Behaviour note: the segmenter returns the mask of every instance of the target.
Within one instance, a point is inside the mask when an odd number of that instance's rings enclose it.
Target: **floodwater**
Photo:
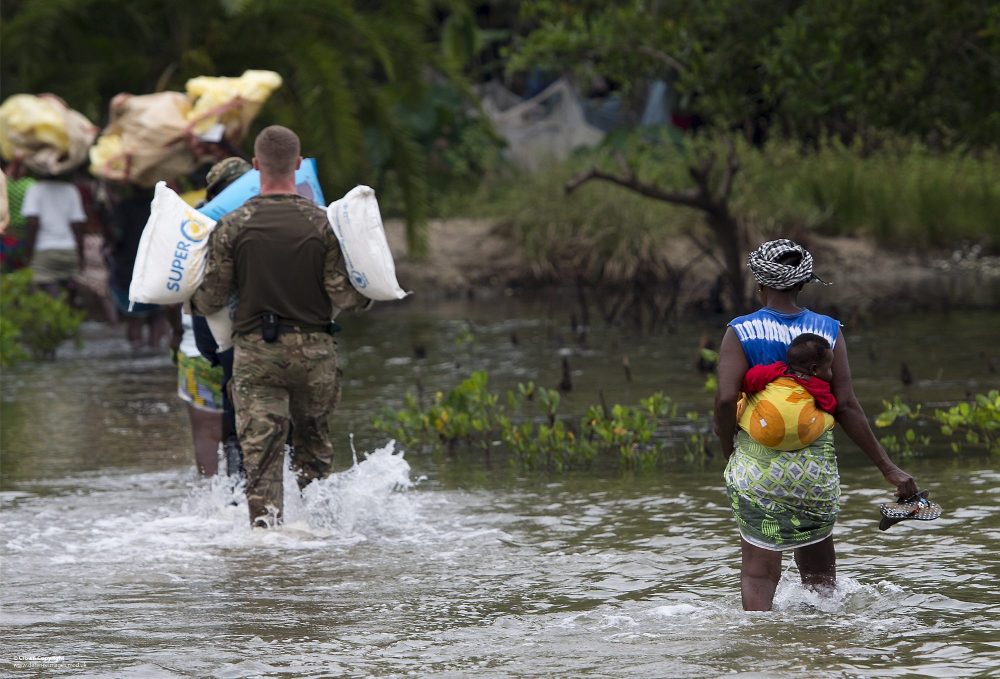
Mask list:
[[[519,676],[670,677],[782,677],[997,676],[1000,658],[1000,475],[995,457],[951,454],[942,443],[902,463],[945,509],[942,519],[877,531],[878,506],[891,492],[856,449],[840,445],[844,508],[836,530],[839,587],[825,599],[802,589],[789,558],[772,613],[744,613],[739,605],[739,541],[722,493],[722,464],[717,458],[641,475],[604,470],[563,474],[525,473],[501,460],[396,450],[369,427],[373,411],[400,403],[407,389],[445,390],[474,369],[488,369],[497,390],[529,379],[554,388],[567,358],[575,388],[564,397],[568,413],[596,402],[599,389],[610,402],[631,402],[659,388],[687,408],[708,412],[711,400],[692,364],[701,335],[721,336],[719,319],[681,326],[674,334],[642,337],[621,329],[593,329],[583,344],[570,329],[567,308],[496,300],[489,303],[387,308],[347,323],[340,341],[346,383],[334,427],[339,472],[299,495],[286,488],[287,525],[271,532],[249,530],[244,499],[223,480],[195,476],[185,412],[176,396],[173,369],[166,356],[128,357],[118,331],[88,325],[83,349],[65,348],[56,363],[16,366],[3,374],[0,546],[2,585],[0,676],[146,677]],[[937,404],[1000,386],[997,313],[891,319],[846,331],[857,388],[871,415],[881,398],[897,393]],[[899,381],[903,361],[914,379],[908,387]],[[353,465],[349,434],[354,432],[359,462]],[[626,379],[622,356],[628,355],[632,379]]]

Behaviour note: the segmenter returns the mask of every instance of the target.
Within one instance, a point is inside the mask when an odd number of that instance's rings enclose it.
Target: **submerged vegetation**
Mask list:
[[[949,407],[930,409],[921,404],[906,404],[898,395],[894,400],[883,402],[884,410],[876,418],[875,423],[878,428],[907,428],[900,433],[882,437],[881,441],[888,451],[912,455],[919,446],[926,446],[932,441],[925,428],[930,427],[949,440],[951,450],[956,453],[965,448],[978,448],[994,454],[1000,454],[1000,391],[994,389],[985,394],[978,394],[968,401],[964,401]]]
[[[705,417],[690,411],[679,418],[677,405],[660,392],[639,401],[638,406],[600,404],[589,406],[579,420],[561,412],[559,391],[522,383],[502,396],[488,390],[488,374],[479,370],[446,393],[436,393],[430,406],[422,405],[415,394],[408,393],[402,408],[386,410],[372,421],[375,429],[394,438],[406,448],[456,453],[477,450],[488,457],[494,448],[502,446],[522,468],[560,471],[589,468],[598,461],[616,461],[619,467],[627,469],[652,469],[662,462],[679,454],[688,459],[701,459],[708,451]]]
[[[403,407],[386,409],[373,419],[373,427],[410,450],[446,452],[453,455],[481,454],[488,459],[495,449],[505,452],[521,469],[559,471],[589,468],[599,463],[616,465],[620,469],[652,470],[676,460],[699,461],[713,456],[714,437],[711,433],[710,413],[691,411],[679,414],[677,404],[659,391],[639,400],[637,405],[599,404],[587,406],[582,417],[560,412],[560,392],[524,382],[502,395],[489,390],[489,376],[478,370],[446,393],[436,392],[430,404],[422,404],[415,393],[407,393]],[[875,418],[875,426],[884,428],[912,421],[919,426],[929,424],[939,427],[939,432],[919,433],[914,429],[881,438],[884,446],[892,453],[915,454],[915,444],[927,445],[937,433],[948,438],[953,452],[983,450],[1000,454],[1000,393],[995,390],[945,409],[929,411],[918,404],[910,406],[898,399],[885,403],[886,410]]]

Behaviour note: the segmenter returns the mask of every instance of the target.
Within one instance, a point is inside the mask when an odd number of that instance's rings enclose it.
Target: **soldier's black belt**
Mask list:
[[[326,325],[304,324],[278,324],[277,328],[281,334],[290,332],[299,333],[324,333],[333,335],[340,331],[341,327],[336,322],[332,322]],[[259,333],[260,329],[257,330],[239,331],[234,332],[238,336],[242,336]]]
[[[266,312],[261,315],[261,336],[264,341],[270,343],[276,342],[282,333],[323,333],[334,335],[341,328],[334,322],[321,325],[313,324],[288,322],[272,312]]]
[[[281,323],[278,327],[282,333],[288,332],[305,333],[325,333],[329,332],[329,324],[324,325],[304,324],[289,324]]]

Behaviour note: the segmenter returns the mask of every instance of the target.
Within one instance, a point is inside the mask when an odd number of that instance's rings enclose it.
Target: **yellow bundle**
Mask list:
[[[110,121],[95,145],[90,150],[91,171],[94,175],[117,181],[125,181],[144,186],[154,186],[157,181],[170,179],[193,171],[204,157],[189,140],[187,117],[191,104],[183,93],[167,91],[138,96],[119,94],[113,98],[110,107]]]
[[[238,78],[202,76],[190,79],[186,85],[186,92],[193,105],[188,117],[196,134],[203,134],[220,122],[225,128],[225,138],[242,138],[264,102],[282,83],[282,77],[273,71],[259,70],[247,70]]]
[[[96,145],[90,149],[91,172],[97,176],[148,186],[192,172],[201,163],[215,159],[215,150],[207,144],[225,139],[233,145],[239,144],[265,101],[283,82],[279,74],[269,71],[249,70],[237,78],[203,76],[191,79],[186,83],[186,93],[169,91],[137,96],[122,93],[116,96],[111,102],[111,120]],[[222,124],[223,130],[212,130]]]
[[[35,95],[19,94],[9,97],[0,108],[0,152],[5,160],[20,160],[34,172],[45,175],[57,175],[71,170],[85,162],[88,150],[99,130],[80,113],[69,108],[60,98],[50,94]]]

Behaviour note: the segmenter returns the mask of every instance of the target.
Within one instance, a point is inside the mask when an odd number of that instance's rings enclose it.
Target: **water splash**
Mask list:
[[[838,575],[836,586],[831,590],[816,590],[805,586],[801,583],[797,572],[791,574],[787,569],[780,582],[774,598],[774,607],[776,611],[791,612],[809,610],[839,614],[882,614],[895,610],[907,595],[905,589],[884,580],[874,584],[865,584],[851,577]]]
[[[152,562],[163,568],[221,558],[220,549],[242,552],[248,547],[305,550],[333,547],[347,548],[361,541],[384,538],[390,542],[421,540],[435,529],[421,519],[421,497],[407,492],[423,479],[410,480],[410,466],[392,442],[366,456],[350,469],[309,485],[301,495],[290,472],[285,475],[287,525],[275,531],[251,531],[243,488],[224,476],[198,480],[191,472],[162,472],[134,475],[86,477],[86,489],[42,498],[29,493],[8,493],[3,497],[7,524],[0,531],[0,543],[10,555],[45,559],[50,565],[97,564],[140,570]],[[53,481],[53,488],[70,487],[81,483],[78,478]]]
[[[394,532],[401,526],[413,524],[415,508],[404,493],[417,485],[410,478],[410,467],[402,452],[395,452],[395,440],[369,454],[359,462],[351,440],[355,464],[349,469],[314,482],[305,488],[299,497],[289,474],[286,470],[286,525],[294,527],[306,526],[342,534],[365,535],[369,530],[380,531],[388,528]],[[289,485],[293,486],[293,497],[288,498]]]
[[[658,617],[668,618],[673,617],[689,617],[704,613],[707,609],[705,605],[697,606],[687,603],[678,603],[676,604],[660,605],[649,611],[647,615]]]
[[[395,450],[395,440],[369,453],[363,453],[360,462],[352,441],[353,467],[312,483],[300,492],[295,481],[286,448],[284,478],[284,525],[275,532],[285,534],[290,538],[297,535],[309,538],[333,538],[355,542],[385,531],[393,534],[407,531],[413,524],[417,515],[416,503],[405,494],[426,477],[411,480],[409,463],[405,460],[403,452]],[[208,521],[224,521],[234,533],[250,533],[243,483],[235,484],[228,477],[216,476],[193,489],[184,503],[183,513],[199,516]]]

